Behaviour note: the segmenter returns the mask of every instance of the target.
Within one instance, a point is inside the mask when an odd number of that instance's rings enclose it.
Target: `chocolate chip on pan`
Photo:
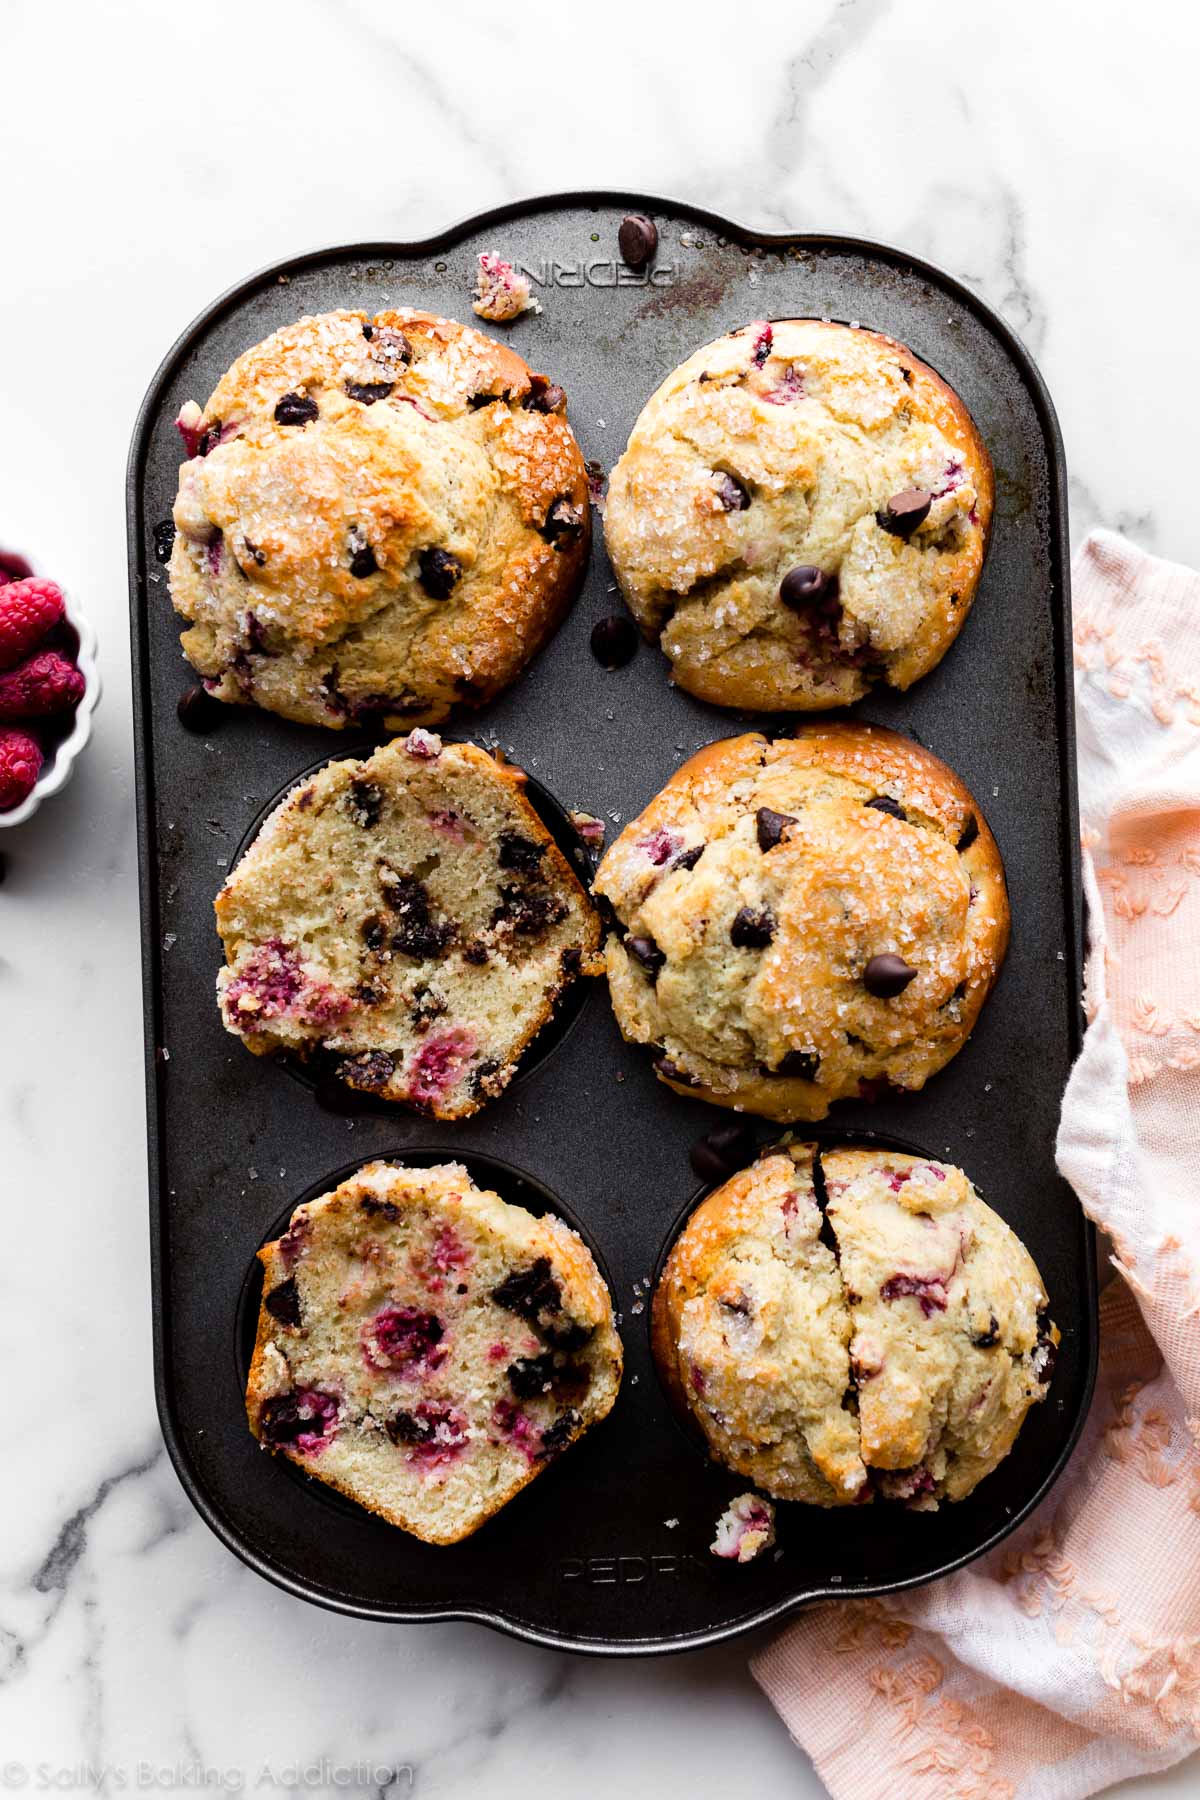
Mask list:
[[[593,655],[605,668],[615,669],[626,665],[636,653],[639,635],[634,621],[626,614],[614,614],[597,622],[591,631],[590,644]]]
[[[623,219],[618,232],[618,240],[621,256],[631,268],[639,269],[647,265],[655,253],[658,243],[658,231],[654,223],[648,216],[641,214],[630,214]]]
[[[741,1123],[715,1129],[698,1139],[688,1155],[693,1171],[703,1180],[715,1182],[725,1181],[752,1160],[755,1152],[754,1136],[750,1125]]]

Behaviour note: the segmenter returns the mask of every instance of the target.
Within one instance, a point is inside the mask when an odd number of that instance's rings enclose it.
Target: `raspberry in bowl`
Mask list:
[[[34,576],[30,564],[20,555],[0,550],[0,828],[26,822],[44,798],[64,787],[91,732],[91,715],[100,697],[95,634],[55,582]]]

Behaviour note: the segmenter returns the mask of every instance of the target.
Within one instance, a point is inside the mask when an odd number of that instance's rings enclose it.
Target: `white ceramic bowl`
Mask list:
[[[65,619],[77,635],[79,644],[76,662],[85,679],[85,690],[76,710],[71,731],[57,745],[32,790],[20,804],[7,811],[0,811],[0,829],[25,823],[35,813],[43,800],[60,791],[70,779],[76,761],[91,737],[92,715],[100,697],[101,681],[96,655],[97,645],[94,631],[64,591]]]

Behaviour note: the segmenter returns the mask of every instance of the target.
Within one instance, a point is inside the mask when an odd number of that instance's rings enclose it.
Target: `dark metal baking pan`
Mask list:
[[[184,1484],[203,1516],[244,1561],[292,1592],[354,1615],[389,1620],[472,1618],[539,1642],[616,1655],[707,1644],[790,1614],[818,1596],[887,1593],[952,1570],[996,1542],[1028,1512],[1062,1467],[1083,1420],[1097,1353],[1091,1232],[1053,1164],[1059,1097],[1080,1037],[1081,911],[1074,784],[1065,469],[1054,411],[1035,367],[1005,323],[958,283],[902,253],[847,238],[755,234],[697,209],[634,195],[577,193],[506,207],[420,243],[357,246],[306,255],[254,277],[211,306],[172,349],[149,389],[132,442],[128,499],[143,924],[156,1386],[164,1436]],[[832,1514],[781,1507],[778,1559],[732,1568],[707,1555],[716,1514],[744,1483],[700,1461],[671,1418],[649,1359],[645,1286],[694,1186],[687,1149],[723,1117],[656,1084],[645,1055],[622,1044],[600,991],[553,1054],[475,1119],[441,1127],[397,1111],[335,1117],[269,1060],[252,1058],[221,1029],[212,989],[220,957],[211,900],[263,803],[316,759],[355,745],[248,709],[231,709],[208,738],[185,734],[174,711],[187,678],[153,528],[170,515],[181,451],[171,421],[185,398],[204,398],[238,352],[304,312],[411,304],[467,319],[476,252],[494,247],[532,272],[543,309],[508,328],[513,347],[565,385],[583,454],[610,469],[646,396],[691,349],[752,317],[826,316],[879,329],[902,339],[962,393],[989,444],[998,477],[994,539],[975,609],[942,665],[906,695],[873,695],[856,714],[913,734],[964,776],[984,808],[1005,854],[1015,920],[1009,964],[969,1046],[920,1096],[840,1107],[835,1127],[896,1133],[962,1165],[1029,1246],[1045,1277],[1064,1340],[1051,1398],[1032,1413],[1009,1460],[965,1502],[928,1516],[877,1507]],[[253,1253],[288,1206],[351,1160],[443,1142],[524,1169],[582,1223],[611,1270],[627,1353],[627,1377],[613,1415],[468,1542],[449,1549],[425,1546],[363,1513],[333,1509],[258,1451],[247,1431],[231,1342]],[[552,643],[501,701],[457,729],[501,743],[563,803],[623,823],[697,746],[759,722],[709,708],[668,686],[663,659],[644,647],[626,670],[606,674],[588,654],[589,628],[617,604],[599,533],[584,591]],[[617,225],[629,209],[659,221],[660,251],[648,277],[617,261]]]

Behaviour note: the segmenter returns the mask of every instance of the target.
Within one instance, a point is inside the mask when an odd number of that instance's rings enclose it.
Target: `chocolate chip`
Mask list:
[[[991,1348],[998,1342],[999,1334],[999,1324],[997,1318],[992,1313],[987,1330],[983,1332],[973,1336],[971,1340],[974,1346],[980,1348]]]
[[[767,853],[781,842],[788,826],[798,822],[795,816],[781,813],[767,807],[760,807],[755,813],[758,847],[763,853]]]
[[[153,529],[154,555],[160,564],[167,564],[170,560],[177,529],[171,518],[158,523]]]
[[[536,1357],[518,1359],[506,1369],[506,1376],[514,1394],[521,1399],[530,1399],[538,1397],[549,1391],[578,1390],[588,1385],[589,1375],[586,1366],[555,1351],[548,1351]]]
[[[889,999],[902,993],[916,976],[918,971],[911,967],[899,954],[888,952],[875,955],[868,962],[863,974],[863,982],[869,993],[878,998]]]
[[[500,1064],[497,1059],[488,1058],[480,1062],[473,1071],[470,1080],[470,1089],[473,1096],[478,1097],[484,1096],[493,1097],[502,1085],[496,1083],[493,1079],[500,1070]]]
[[[360,778],[351,778],[347,792],[347,805],[356,823],[365,828],[371,828],[379,823],[385,799],[384,790],[376,783]]]
[[[750,495],[745,486],[729,473],[721,472],[715,490],[724,512],[738,512],[747,510],[750,505]]]
[[[564,389],[543,374],[533,373],[530,378],[530,390],[524,402],[525,409],[538,411],[547,414],[559,413],[565,409],[566,395]]]
[[[791,610],[799,612],[806,611],[828,598],[832,587],[831,577],[814,565],[800,565],[789,571],[782,580],[779,591],[779,597],[783,605]]]
[[[506,831],[501,834],[499,841],[498,863],[500,868],[531,874],[538,872],[546,846],[519,833]]]
[[[377,572],[379,566],[374,552],[370,545],[364,545],[354,551],[350,564],[350,573],[357,579],[364,579]]]
[[[655,976],[664,964],[666,960],[665,954],[661,951],[652,937],[643,935],[627,936],[624,940],[624,948],[650,975]]]
[[[695,867],[704,852],[706,845],[702,843],[684,850],[674,860],[671,865],[671,870],[681,870],[690,871]]]
[[[464,1423],[451,1407],[441,1401],[420,1402],[415,1412],[400,1410],[383,1427],[392,1443],[397,1447],[406,1444],[418,1446],[433,1444],[451,1449],[459,1447],[465,1440]]]
[[[319,409],[317,403],[308,395],[298,392],[289,392],[280,399],[274,410],[275,422],[285,426],[302,426],[319,418]]]
[[[814,1081],[819,1070],[819,1058],[815,1053],[794,1049],[787,1052],[782,1059],[771,1072],[775,1075]]]
[[[621,931],[621,923],[611,902],[607,896],[597,891],[593,891],[591,898],[596,909],[606,930]]]
[[[626,665],[637,652],[639,634],[633,620],[626,614],[614,614],[597,622],[591,631],[590,644],[593,655],[606,668],[613,669]]]
[[[400,1218],[400,1209],[395,1203],[378,1199],[369,1193],[361,1193],[358,1198],[359,1209],[371,1217],[383,1217],[394,1224]]]
[[[374,334],[374,325],[370,322],[364,322],[362,326],[362,335],[367,341],[371,340]]]
[[[463,959],[473,966],[483,966],[489,961],[489,952],[487,946],[481,941],[477,939],[468,943],[462,950]]]
[[[384,1051],[375,1051],[344,1060],[341,1066],[342,1080],[352,1082],[355,1087],[373,1092],[381,1090],[387,1086],[395,1071],[395,1060]]]
[[[421,551],[418,558],[420,585],[428,596],[439,601],[448,598],[461,578],[463,571],[461,562],[452,554],[439,547],[431,547]]]
[[[223,712],[222,703],[217,700],[200,684],[187,688],[177,702],[177,717],[184,729],[197,734],[205,734],[220,722]]]
[[[630,214],[623,219],[618,231],[618,242],[621,255],[626,264],[635,269],[643,268],[654,256],[658,243],[658,232],[654,223],[648,216],[641,214]]]
[[[410,1019],[415,1029],[420,1032],[426,1031],[432,1022],[446,1013],[448,1009],[448,1002],[427,985],[422,985],[416,992],[410,1011]]]
[[[765,948],[772,942],[776,928],[776,919],[768,907],[756,912],[748,907],[742,907],[735,916],[730,929],[730,941],[736,947],[755,949]]]
[[[580,972],[582,965],[582,950],[575,946],[569,946],[560,953],[560,969],[564,978],[568,980],[575,978]]]
[[[496,1305],[517,1315],[538,1330],[544,1330],[542,1315],[561,1311],[561,1287],[553,1277],[549,1258],[539,1257],[531,1265],[511,1273],[492,1291],[491,1298]]]
[[[544,1460],[559,1455],[582,1423],[582,1416],[576,1408],[568,1408],[548,1425],[542,1433],[537,1453],[538,1460]]]
[[[745,1122],[715,1129],[698,1139],[691,1148],[689,1159],[692,1169],[700,1179],[712,1182],[724,1181],[752,1160],[755,1153],[755,1142],[752,1128]]]
[[[513,1394],[520,1399],[531,1399],[542,1395],[551,1389],[555,1368],[555,1358],[553,1352],[546,1352],[536,1357],[520,1358],[509,1365],[505,1372]]]
[[[360,928],[360,934],[368,949],[374,952],[382,950],[387,943],[389,928],[382,916],[378,914],[371,914],[364,919]]]
[[[435,921],[427,917],[405,918],[392,939],[392,949],[415,960],[436,959],[444,953],[455,936],[455,926],[448,920]]]
[[[330,1396],[314,1394],[302,1397],[298,1392],[269,1398],[262,1407],[259,1416],[259,1429],[264,1441],[273,1446],[287,1445],[309,1435],[319,1440],[326,1435],[329,1421],[336,1416],[337,1404]],[[315,1411],[312,1403],[315,1399],[319,1403]]]
[[[902,806],[890,796],[880,795],[866,802],[866,807],[905,821],[907,816]]]
[[[375,344],[373,356],[385,364],[398,364],[406,365],[411,362],[413,353],[410,341],[402,332],[386,327],[373,329],[372,336]]]
[[[301,1312],[298,1287],[295,1277],[290,1277],[276,1287],[263,1298],[266,1311],[279,1322],[288,1326],[299,1327],[301,1323]]]
[[[956,845],[957,851],[961,854],[975,842],[979,835],[979,827],[976,815],[972,813],[967,816],[964,827]]]
[[[927,490],[912,487],[895,495],[875,515],[877,524],[886,532],[902,538],[908,538],[928,516],[932,502],[932,494]]]
[[[565,496],[553,501],[547,512],[542,534],[557,550],[577,540],[584,531],[583,508]]]
[[[491,923],[508,925],[515,936],[536,939],[567,915],[566,903],[548,890],[531,891],[525,887],[502,885],[500,889],[501,900],[493,911]]]
[[[654,1061],[653,1066],[656,1072],[665,1080],[687,1088],[700,1088],[703,1084],[700,1078],[683,1069],[666,1055],[660,1055]]]
[[[345,389],[346,395],[368,407],[390,396],[395,384],[390,382],[362,383],[346,382]]]

